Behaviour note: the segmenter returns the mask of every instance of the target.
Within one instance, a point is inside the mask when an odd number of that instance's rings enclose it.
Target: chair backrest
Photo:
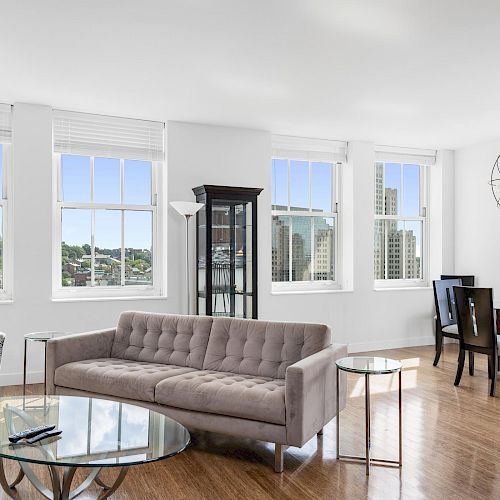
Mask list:
[[[472,346],[488,349],[496,348],[496,338],[493,303],[493,293],[491,288],[477,288],[471,287],[455,286],[454,289],[456,302],[459,336],[460,342]]]
[[[4,333],[0,332],[0,362],[1,362],[3,351],[4,344],[5,340],[6,337]]]
[[[462,285],[461,279],[448,279],[446,280],[437,280],[433,281],[433,285],[435,302],[436,313],[440,321],[441,327],[443,327],[457,323],[457,317],[453,287]]]
[[[462,281],[462,286],[474,287],[475,277],[474,275],[441,275],[440,279],[443,280],[457,279],[461,279]]]

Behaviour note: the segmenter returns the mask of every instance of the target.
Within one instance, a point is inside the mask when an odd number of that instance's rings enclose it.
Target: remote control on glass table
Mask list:
[[[60,435],[63,431],[55,429],[57,430],[51,430],[35,436],[29,439],[27,439],[24,441],[30,444],[33,444],[47,438]]]
[[[10,435],[8,438],[11,443],[16,443],[23,439],[28,439],[48,431],[52,431],[55,427],[55,425],[42,425],[37,427],[27,429],[23,431]]]

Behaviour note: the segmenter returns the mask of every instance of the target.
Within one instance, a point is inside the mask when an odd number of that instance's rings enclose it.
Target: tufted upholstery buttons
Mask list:
[[[155,399],[158,403],[178,408],[219,414],[285,425],[285,380],[277,379],[206,370],[177,375],[161,381],[156,388]]]
[[[212,322],[212,317],[204,317],[169,315],[153,313],[131,312],[121,313],[112,348],[111,356],[115,358],[164,364],[170,364],[201,369],[207,346]]]
[[[311,324],[281,323],[230,318],[214,318],[203,367],[204,369],[276,378],[284,378],[287,367],[305,357],[318,352],[330,344],[331,336],[330,330],[326,325]]]
[[[169,377],[190,372],[196,370],[192,368],[133,361],[120,359],[108,358],[104,359],[86,360],[65,364],[55,370],[55,384],[59,386],[83,390],[113,396],[148,401],[154,401],[155,386],[161,381]]]

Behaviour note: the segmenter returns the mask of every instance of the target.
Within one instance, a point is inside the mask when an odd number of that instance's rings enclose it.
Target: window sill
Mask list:
[[[270,295],[299,295],[322,294],[329,294],[348,293],[352,293],[355,291],[352,289],[342,289],[338,288],[339,289],[320,289],[312,290],[314,289],[308,290],[273,290]]]
[[[374,291],[378,292],[389,291],[405,291],[426,290],[430,290],[434,289],[430,286],[424,285],[421,286],[416,286],[394,287],[376,287],[375,286]]]
[[[138,296],[102,296],[90,297],[86,296],[74,297],[52,297],[51,301],[57,303],[80,302],[91,302],[114,301],[127,301],[150,300],[166,300],[168,296],[160,295],[154,295],[156,296],[148,295],[140,295]]]

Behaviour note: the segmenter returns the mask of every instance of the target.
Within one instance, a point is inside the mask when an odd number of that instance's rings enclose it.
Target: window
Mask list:
[[[305,148],[311,143],[306,141],[303,149],[296,148],[299,143],[294,142],[291,149],[275,149],[272,161],[272,281],[274,290],[297,290],[318,289],[338,286],[338,245],[339,223],[338,213],[339,203],[338,188],[341,164],[332,150],[331,141],[317,141],[322,145],[327,145],[326,151],[312,151]]]
[[[150,153],[148,144],[143,148],[137,147],[150,127],[163,130],[163,124],[133,120],[110,118],[108,124],[105,118],[71,113],[67,119],[66,112],[56,112],[54,123],[55,162],[57,179],[56,226],[54,289],[56,298],[68,292],[74,296],[113,295],[161,294],[160,260],[157,254],[159,246],[159,202],[161,192],[158,188],[160,182],[162,162],[155,160],[159,155]],[[94,135],[102,134],[103,140],[96,140]],[[73,144],[68,148],[68,135]],[[97,154],[87,154],[92,150]],[[87,136],[78,138],[78,134]]]
[[[426,277],[426,255],[427,225],[426,200],[427,193],[426,184],[426,166],[415,162],[411,163],[412,158],[408,158],[407,162],[389,161],[376,161],[375,166],[375,214],[374,237],[374,275],[377,286],[381,286],[394,284],[398,286],[424,285]]]
[[[12,271],[10,248],[11,240],[10,236],[9,211],[8,201],[9,191],[11,152],[11,140],[12,106],[0,104],[0,300],[12,299],[11,288],[11,269]]]

